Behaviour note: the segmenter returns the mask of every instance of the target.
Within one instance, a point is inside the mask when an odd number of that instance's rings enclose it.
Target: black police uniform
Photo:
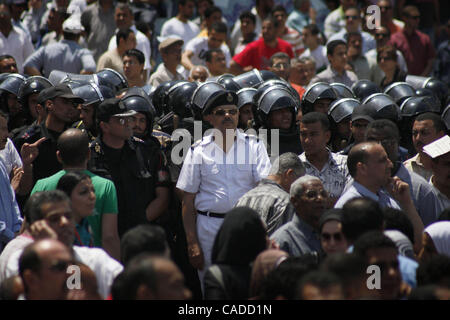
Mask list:
[[[113,149],[105,145],[102,141],[100,137],[90,143],[91,154],[91,158],[88,164],[88,169],[96,174],[113,181],[117,190],[119,212],[118,219],[118,226],[119,236],[121,236],[130,229],[140,224],[149,223],[146,217],[146,208],[156,197],[156,187],[170,187],[170,180],[169,173],[158,145],[154,144],[150,145],[135,137],[129,138],[122,149]],[[153,223],[162,224],[164,217],[160,217]]]
[[[40,123],[42,124],[32,124],[26,128],[14,138],[13,142],[19,153],[24,143],[32,144],[33,143],[44,137],[47,139],[38,146],[39,153],[33,163],[33,181],[45,178],[54,174],[62,169],[62,165],[57,159],[56,155],[57,147],[57,140],[62,132],[58,132],[51,130],[46,127],[45,122]]]

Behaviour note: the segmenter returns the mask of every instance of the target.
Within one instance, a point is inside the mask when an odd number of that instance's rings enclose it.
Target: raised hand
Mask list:
[[[15,167],[17,168],[13,168],[11,179],[11,185],[15,193],[16,191],[16,194],[19,188],[20,182],[22,178],[24,172],[22,168],[23,167]]]
[[[31,144],[27,143],[24,143],[21,148],[20,154],[21,154],[23,164],[26,165],[30,165],[36,159],[39,154],[39,146],[47,139],[44,137]]]

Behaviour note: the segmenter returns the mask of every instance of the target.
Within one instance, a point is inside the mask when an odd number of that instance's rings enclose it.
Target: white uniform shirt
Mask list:
[[[225,213],[232,209],[239,199],[247,192],[256,186],[259,181],[268,175],[271,165],[266,149],[262,141],[237,130],[235,142],[227,154],[214,142],[212,134],[207,136],[190,148],[186,156],[177,184],[177,188],[190,193],[197,193],[195,200],[195,209],[202,211],[207,211],[219,213]]]
[[[178,18],[174,17],[164,23],[161,29],[160,37],[163,39],[171,37],[176,36],[180,37],[184,42],[183,48],[185,48],[187,43],[192,39],[197,36],[200,32],[199,28],[194,22],[190,21],[186,23],[182,22]]]
[[[25,61],[34,51],[34,49],[30,39],[31,39],[24,31],[17,27],[13,26],[13,27],[6,38],[2,32],[0,32],[0,55],[10,55],[14,57],[16,61],[17,66],[19,73],[23,74],[23,65]]]
[[[335,198],[339,198],[343,192],[346,184],[350,177],[347,166],[347,156],[329,152],[329,157],[328,161],[320,171],[306,159],[305,151],[299,157],[304,165],[306,170],[306,174],[314,176],[321,180],[325,190],[328,192],[330,197]]]
[[[206,65],[205,61],[204,54],[210,49],[208,45],[208,37],[196,37],[190,41],[186,46],[185,51],[192,51],[193,55],[190,60],[195,65],[201,65],[205,66]],[[230,50],[226,44],[222,43],[220,50],[224,53],[226,61],[227,68],[229,68],[231,57]]]

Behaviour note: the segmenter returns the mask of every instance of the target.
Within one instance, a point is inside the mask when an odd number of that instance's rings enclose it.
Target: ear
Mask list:
[[[38,283],[39,279],[39,278],[36,273],[29,269],[28,269],[24,271],[22,276],[22,280],[24,288],[27,288],[27,291],[34,290],[40,285]]]
[[[104,132],[104,133],[108,131],[108,128],[107,123],[106,123],[102,121],[100,121],[99,126],[102,132]]]
[[[48,113],[51,110],[53,110],[53,105],[54,105],[52,100],[48,100],[46,101],[45,102],[45,109]]]
[[[327,143],[329,143],[329,142],[331,138],[331,131],[329,130],[328,129],[325,133],[325,135]]]
[[[59,163],[63,164],[62,158],[61,157],[60,152],[58,149],[56,152],[56,156]]]

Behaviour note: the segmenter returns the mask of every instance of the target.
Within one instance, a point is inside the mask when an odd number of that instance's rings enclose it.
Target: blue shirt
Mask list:
[[[365,197],[369,198],[379,203],[382,208],[389,207],[396,209],[401,210],[401,209],[397,202],[392,198],[384,191],[380,189],[378,193],[376,194],[366,188],[357,182],[353,181],[351,186],[343,193],[336,203],[334,207],[337,208],[342,208],[346,202],[354,198],[358,198]]]
[[[292,256],[298,256],[314,252],[321,253],[321,243],[317,232],[315,232],[313,228],[296,215],[295,214],[292,220],[275,231],[271,238],[279,245],[281,250],[288,252]]]
[[[0,157],[0,253],[3,248],[5,244],[14,238],[15,233],[19,231],[23,220],[21,217],[19,208],[15,198],[15,193],[10,183],[10,179],[3,162]]]

